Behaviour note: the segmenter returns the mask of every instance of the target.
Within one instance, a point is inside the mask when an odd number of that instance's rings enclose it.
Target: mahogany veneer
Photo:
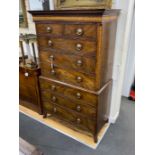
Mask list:
[[[24,66],[20,66],[19,69],[19,97],[20,101],[19,103],[24,106],[33,110],[39,113],[40,114],[42,114],[42,109],[40,101],[39,84],[39,82],[40,68],[33,69],[22,67]]]
[[[39,51],[41,74],[39,79],[40,87],[41,101],[43,108],[44,117],[46,118],[47,114],[51,114],[51,118],[56,119],[62,122],[62,124],[67,125],[72,128],[80,131],[84,131],[94,136],[94,141],[97,142],[97,135],[103,126],[108,120],[108,109],[110,98],[112,82],[112,72],[116,30],[119,10],[107,10],[109,11],[101,10],[67,10],[61,11],[55,10],[57,11],[29,11],[33,15],[33,19],[36,25],[37,36]]]

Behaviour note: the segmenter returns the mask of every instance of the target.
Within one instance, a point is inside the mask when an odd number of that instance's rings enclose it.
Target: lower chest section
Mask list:
[[[97,110],[98,98],[96,95],[74,88],[73,88],[60,84],[40,78],[41,98],[43,106],[44,112],[51,114],[51,116],[59,119],[70,124],[76,128],[81,129],[87,131],[91,133],[95,133],[97,117]]]

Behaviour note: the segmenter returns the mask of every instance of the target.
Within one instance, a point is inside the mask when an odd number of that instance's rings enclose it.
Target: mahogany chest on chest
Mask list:
[[[47,117],[47,114],[51,114],[51,118],[55,119],[80,132],[83,131],[93,136],[96,143],[97,141],[97,137],[100,130],[106,122],[107,120],[108,111],[112,81],[112,72],[116,30],[118,14],[117,10],[106,11],[104,10],[70,10],[60,11],[29,11],[33,15],[33,19],[36,25],[37,38],[39,51],[39,55],[41,71],[41,75],[39,79],[41,97],[41,101],[43,108],[44,117]]]

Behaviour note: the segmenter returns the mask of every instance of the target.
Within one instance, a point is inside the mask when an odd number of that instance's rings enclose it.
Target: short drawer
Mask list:
[[[90,57],[88,58],[80,56],[72,55],[70,54],[58,53],[51,51],[40,51],[40,61],[46,63],[46,62],[48,63],[50,62],[57,66],[61,68],[63,68],[71,70],[75,70],[79,71],[83,73],[91,74],[95,74],[96,61],[96,57]]]
[[[45,90],[60,94],[62,94],[62,95],[71,99],[79,103],[81,103],[87,105],[91,105],[91,106],[96,108],[97,102],[97,96],[93,94],[89,93],[85,91],[82,91],[78,89],[69,87],[70,86],[67,86],[51,81],[46,80],[41,77],[40,78],[39,80],[40,84],[41,90]]]
[[[38,37],[38,42],[40,50],[55,50],[67,53],[77,54],[82,55],[96,55],[96,51],[97,47],[96,46],[96,42],[92,41],[85,41],[73,39],[71,40],[69,39],[55,38],[44,36],[45,37]]]
[[[49,24],[39,23],[37,24],[36,25],[36,30],[38,35],[46,34],[47,35],[54,35],[58,36],[62,35],[63,29],[63,25],[59,24],[53,24],[55,23]]]
[[[70,71],[63,69],[59,68],[55,66],[53,70],[51,67],[51,63],[44,63],[42,62],[40,63],[41,71],[42,76],[43,76],[53,79],[64,82],[77,86],[78,86],[91,90],[95,90],[95,77],[89,76],[79,72],[75,71]]]
[[[88,25],[84,24],[83,25],[81,24],[68,24],[64,26],[64,35],[66,36],[70,36],[78,38],[96,39],[97,33],[97,26],[92,24],[86,24]]]
[[[86,116],[87,117],[91,117],[92,119],[96,119],[96,109],[91,107],[92,106],[86,105],[88,104],[83,104],[79,102],[74,101],[68,98],[62,97],[61,94],[57,94],[47,90],[42,90],[41,93],[42,101],[45,102],[43,101],[48,101],[52,103],[50,104],[57,104],[61,106],[72,110],[77,112],[78,113]]]
[[[83,117],[82,116],[77,114],[78,113],[71,112],[70,110],[64,109],[59,106],[52,104],[49,102],[43,102],[43,106],[44,112],[50,113],[51,115],[52,116],[58,118],[60,120],[66,121],[66,122],[70,123],[80,129],[85,130],[89,132],[94,133],[95,129],[95,121],[94,121],[90,118],[91,119]]]

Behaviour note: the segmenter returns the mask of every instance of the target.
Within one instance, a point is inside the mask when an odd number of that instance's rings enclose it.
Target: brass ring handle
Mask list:
[[[83,63],[82,60],[77,60],[77,66],[82,66]]]
[[[79,118],[77,118],[77,123],[80,124],[81,123],[81,119]]]
[[[52,61],[51,65],[52,73],[54,69],[54,65]],[[55,74],[55,73],[54,72],[54,74]]]
[[[54,95],[52,98],[53,103],[54,101],[55,103],[57,99]]]
[[[83,47],[82,44],[78,43],[76,45],[76,50],[80,51],[80,49],[81,51]]]
[[[46,29],[46,30],[49,34],[52,30],[51,27],[48,26]]]
[[[77,82],[82,82],[82,77],[79,76],[76,78]]]
[[[53,46],[53,42],[50,40],[48,40],[48,45],[49,47]]]
[[[53,109],[54,114],[55,113],[57,112],[57,108],[55,106]]]
[[[76,35],[80,36],[84,33],[83,32],[82,28],[78,28],[76,31]]]
[[[52,68],[51,74],[54,75],[55,74],[54,67],[54,56],[52,55],[50,56],[51,62],[51,70]]]
[[[79,113],[81,110],[81,106],[79,105],[77,105],[76,109]]]
[[[76,95],[77,99],[81,99],[82,95],[78,92],[77,94],[76,92]]]

